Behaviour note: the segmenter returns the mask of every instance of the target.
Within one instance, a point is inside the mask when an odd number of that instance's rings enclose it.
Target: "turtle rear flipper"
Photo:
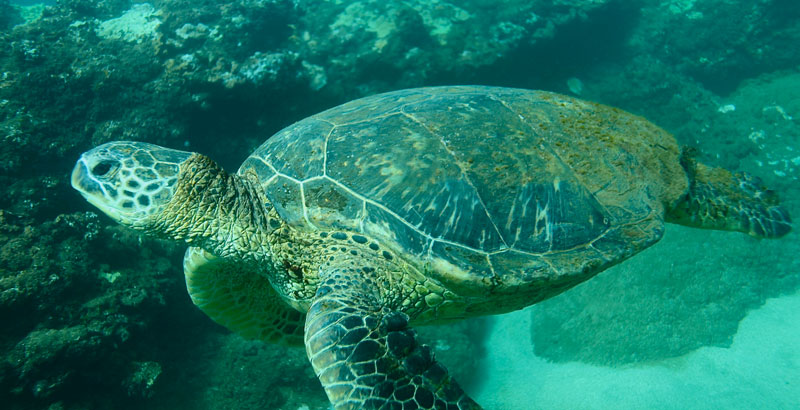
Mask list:
[[[787,211],[780,204],[776,194],[764,186],[759,179],[744,173],[734,174],[722,168],[714,168],[695,162],[693,158],[683,157],[682,162],[689,178],[689,189],[687,194],[667,211],[667,222],[702,228],[740,231],[756,237],[777,238],[785,235],[792,230],[791,219]]]
[[[437,363],[430,348],[417,342],[416,332],[408,328],[408,315],[381,307],[380,298],[377,294],[378,285],[371,279],[345,268],[326,272],[308,313],[305,328],[306,350],[314,369],[335,409],[480,409],[479,405],[466,395],[441,364]]]

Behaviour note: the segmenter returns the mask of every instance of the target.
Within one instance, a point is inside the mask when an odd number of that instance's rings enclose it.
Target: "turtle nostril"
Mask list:
[[[102,161],[94,166],[91,170],[91,171],[93,175],[102,177],[109,173],[112,167],[112,162],[108,161]]]

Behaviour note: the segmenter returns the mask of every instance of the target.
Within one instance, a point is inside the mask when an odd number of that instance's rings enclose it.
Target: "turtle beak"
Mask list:
[[[80,160],[78,161],[73,169],[71,176],[71,184],[74,189],[78,190],[80,186],[79,182],[82,178],[82,174],[85,174],[85,167]]]
[[[73,169],[71,177],[71,185],[76,190],[91,204],[103,210],[103,206],[97,199],[98,196],[102,196],[103,192],[98,182],[89,177],[89,171],[83,157],[82,156]]]
[[[76,164],[72,172],[71,179],[71,184],[73,188],[80,192],[82,196],[91,202],[90,198],[92,193],[102,193],[98,183],[94,180],[88,177],[89,173],[85,162],[82,157]]]

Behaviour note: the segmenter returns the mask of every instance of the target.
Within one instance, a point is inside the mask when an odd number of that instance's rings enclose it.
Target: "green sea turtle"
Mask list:
[[[681,150],[671,135],[642,118],[617,109],[547,92],[476,86],[410,89],[362,98],[302,120],[275,134],[247,158],[236,174],[228,174],[206,156],[138,142],[111,142],[85,152],[72,172],[72,184],[89,201],[118,222],[143,231],[189,243],[184,266],[188,290],[194,302],[215,321],[245,336],[285,344],[302,344],[332,404],[338,409],[478,408],[434,358],[429,347],[419,344],[410,325],[434,324],[472,316],[509,312],[557,295],[655,243],[662,237],[665,222],[743,232],[758,237],[781,237],[792,229],[789,215],[756,178],[698,164],[688,150]]]

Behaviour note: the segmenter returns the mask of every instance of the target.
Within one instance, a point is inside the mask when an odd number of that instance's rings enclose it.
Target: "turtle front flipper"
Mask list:
[[[417,342],[416,333],[408,327],[408,315],[382,307],[377,283],[349,269],[338,269],[325,272],[307,316],[305,331],[306,350],[314,369],[335,409],[481,409],[478,405],[464,393],[442,365],[436,362],[430,348]]]
[[[305,315],[286,304],[274,289],[266,278],[245,263],[216,256],[200,248],[189,247],[184,257],[184,270],[187,288],[193,302],[207,315],[217,323],[249,339],[257,339],[267,342],[291,346],[302,346]]]
[[[691,155],[685,153],[682,162],[689,179],[689,189],[687,194],[667,211],[667,222],[702,228],[738,231],[757,237],[772,238],[782,237],[792,230],[791,219],[787,211],[780,204],[776,194],[762,185],[761,180],[745,173],[734,174],[724,168],[714,168],[695,162]]]

